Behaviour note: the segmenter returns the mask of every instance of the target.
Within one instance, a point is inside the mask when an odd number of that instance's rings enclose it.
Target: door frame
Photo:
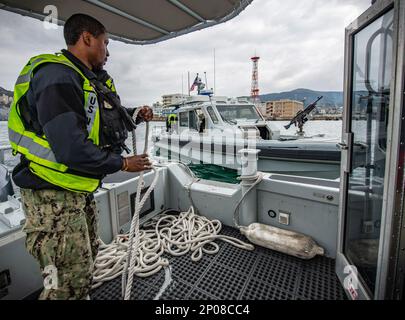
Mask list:
[[[394,106],[392,116],[389,120],[392,127],[389,137],[390,149],[387,159],[386,173],[387,199],[383,207],[383,215],[381,223],[383,227],[381,236],[382,242],[380,246],[381,253],[378,263],[380,267],[377,271],[376,291],[375,296],[376,299],[401,299],[403,294],[404,274],[403,266],[405,266],[404,221],[404,202],[405,198],[404,181],[403,154],[401,159],[400,151],[404,152],[405,143],[404,139],[405,121],[404,105],[405,93],[405,1],[396,1],[395,5],[396,9],[394,13],[394,48],[397,48],[393,66],[393,91],[390,98],[393,102]]]
[[[404,0],[379,0],[356,20],[346,28],[345,44],[344,101],[344,108],[342,134],[342,154],[341,171],[338,232],[336,267],[336,273],[350,298],[357,299],[382,299],[386,298],[390,247],[392,243],[392,239],[394,206],[397,186],[399,140],[402,115],[402,103],[402,88],[398,89],[402,83],[397,81],[403,78],[403,70],[397,56],[402,53],[401,61],[403,57],[403,39],[399,43],[397,34],[404,36],[403,26],[404,22]],[[387,133],[387,143],[385,171],[381,229],[377,267],[377,274],[375,292],[370,293],[351,267],[350,263],[343,253],[344,249],[344,244],[347,194],[349,173],[351,172],[353,135],[351,131],[351,106],[353,85],[352,81],[353,71],[353,54],[354,36],[388,11],[394,7],[394,29],[392,82]]]

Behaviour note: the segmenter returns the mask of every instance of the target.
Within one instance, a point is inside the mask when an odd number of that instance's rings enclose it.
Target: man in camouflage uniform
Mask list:
[[[23,229],[26,233],[26,246],[28,251],[39,263],[44,279],[44,288],[39,299],[88,299],[92,280],[93,266],[98,247],[97,216],[95,201],[92,193],[79,191],[80,183],[76,183],[75,188],[63,185],[63,171],[54,182],[49,176],[45,179],[30,165],[39,158],[32,157],[28,158],[22,148],[20,162],[13,170],[13,181],[20,187],[23,206],[26,216],[26,223]],[[121,154],[123,150],[122,139],[117,144],[108,134],[114,134],[119,116],[108,122],[100,116],[99,144],[95,144],[88,136],[86,112],[93,111],[85,108],[84,101],[85,92],[83,76],[75,69],[65,64],[51,62],[42,64],[29,79],[29,88],[24,97],[15,102],[21,110],[9,118],[9,134],[13,132],[13,123],[21,117],[24,121],[25,130],[36,134],[38,138],[46,138],[57,162],[66,166],[70,170],[66,175],[66,181],[73,181],[72,177],[101,181],[106,175],[122,170],[132,172],[138,172],[151,168],[147,155],[133,156],[124,158]],[[107,48],[108,39],[105,27],[97,20],[87,15],[75,14],[67,20],[64,26],[64,35],[68,49],[61,52],[88,79],[93,79],[110,90],[115,98],[107,102],[109,96],[102,94],[103,90],[97,91],[97,101],[111,112],[118,109],[119,100],[111,79],[103,69],[109,55]],[[142,107],[135,122],[149,121],[154,117],[150,107]],[[129,117],[135,112],[128,110]],[[21,139],[13,143],[20,143]]]

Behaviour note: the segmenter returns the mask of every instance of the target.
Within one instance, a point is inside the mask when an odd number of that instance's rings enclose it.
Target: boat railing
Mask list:
[[[12,150],[12,147],[9,145],[2,145],[4,146],[0,146],[0,163],[3,164],[4,164],[5,158],[5,153],[10,150]]]

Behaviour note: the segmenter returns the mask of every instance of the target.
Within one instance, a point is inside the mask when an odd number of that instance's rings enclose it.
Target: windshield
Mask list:
[[[220,114],[222,118],[225,122],[230,122],[236,124],[238,119],[239,120],[253,120],[257,121],[262,120],[260,116],[256,110],[254,106],[244,105],[219,105],[218,104],[217,109]]]

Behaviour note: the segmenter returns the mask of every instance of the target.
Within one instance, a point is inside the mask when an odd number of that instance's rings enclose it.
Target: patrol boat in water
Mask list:
[[[205,248],[203,256],[165,254],[165,267],[151,276],[135,277],[132,299],[319,299],[404,299],[404,272],[405,250],[404,214],[405,194],[404,186],[405,88],[405,0],[378,0],[346,29],[345,51],[344,122],[341,150],[341,172],[339,181],[333,180],[257,172],[256,150],[242,150],[248,164],[242,168],[241,185],[196,179],[187,167],[180,163],[160,161],[155,163],[156,170],[143,175],[121,172],[108,176],[95,194],[99,215],[100,238],[107,244],[128,232],[131,219],[137,205],[136,195],[151,191],[139,214],[140,226],[147,229],[162,212],[171,209],[171,219],[178,217],[173,211],[194,213],[189,208],[193,207],[200,213],[193,218],[222,221],[222,226],[216,221],[212,228],[218,234],[256,243],[254,250],[246,250],[227,242],[218,241],[217,247]],[[0,298],[5,299],[35,298],[43,283],[38,264],[25,250],[23,232],[24,216],[17,192],[14,196],[8,170],[4,168],[0,172],[1,201],[0,208]],[[97,2],[72,1],[60,8],[61,19],[66,19],[74,10],[102,15],[104,21],[116,38],[139,39],[141,32],[133,35],[129,29],[124,35],[118,26],[125,8],[111,7],[109,1]],[[208,16],[211,9],[225,17],[233,16],[247,5],[247,1],[237,1],[233,7],[228,1],[218,0],[191,7],[177,6],[175,1],[168,12],[149,10],[147,15],[152,23],[161,13],[177,22],[183,21],[180,17]],[[47,1],[5,1],[5,9],[39,18]],[[119,276],[103,283],[91,293],[91,299],[121,299],[121,280]],[[144,39],[171,37],[177,33],[158,35],[147,26],[143,32]],[[287,239],[291,234],[298,235],[277,248],[277,239]],[[4,146],[0,157],[8,163],[10,155]],[[355,145],[362,145],[366,151],[366,157],[356,152]],[[236,223],[250,228],[241,229],[244,235],[234,228]],[[125,14],[134,14],[139,7],[130,4],[131,11]],[[361,164],[354,168],[352,164],[360,159]],[[181,32],[192,31],[189,26]]]
[[[338,178],[340,174],[340,152],[338,139],[324,138],[324,135],[306,136],[301,130],[301,134],[291,135],[281,135],[279,129],[270,121],[265,120],[256,106],[245,99],[234,99],[226,97],[218,97],[206,95],[188,96],[185,101],[167,107],[178,119],[166,130],[161,127],[155,127],[152,136],[155,154],[172,160],[179,160],[186,163],[207,164],[212,164],[236,170],[240,169],[241,161],[239,150],[246,148],[253,148],[258,150],[259,164],[259,171],[332,179]]]

